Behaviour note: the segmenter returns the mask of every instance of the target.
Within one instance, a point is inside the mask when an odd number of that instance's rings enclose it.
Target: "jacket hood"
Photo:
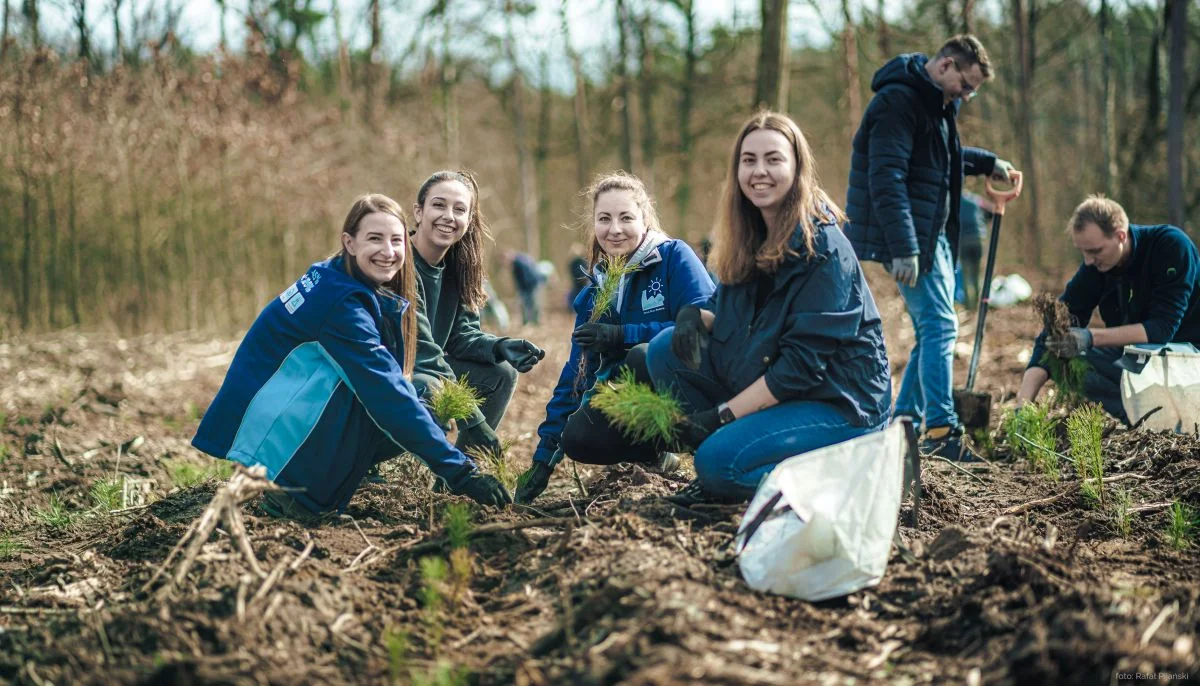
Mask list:
[[[895,57],[878,70],[873,77],[871,87],[875,93],[890,85],[897,84],[906,86],[916,91],[921,101],[933,111],[943,110],[943,93],[924,70],[930,58],[922,53],[909,53]],[[958,99],[951,103],[957,108]]]

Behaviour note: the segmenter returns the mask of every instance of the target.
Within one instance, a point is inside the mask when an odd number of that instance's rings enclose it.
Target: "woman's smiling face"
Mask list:
[[[345,251],[352,256],[360,271],[377,286],[387,283],[397,275],[404,263],[405,253],[406,229],[400,219],[391,214],[383,212],[374,212],[365,216],[360,220],[356,234],[342,233],[342,240]]]
[[[642,210],[632,192],[618,189],[603,192],[595,199],[593,216],[595,235],[603,251],[610,256],[628,256],[639,247],[647,232]]]
[[[415,240],[416,246],[424,255],[433,254],[443,254],[466,235],[469,226],[473,199],[471,191],[462,181],[451,180],[438,183],[430,188],[423,205],[414,206],[414,213],[417,224]]]

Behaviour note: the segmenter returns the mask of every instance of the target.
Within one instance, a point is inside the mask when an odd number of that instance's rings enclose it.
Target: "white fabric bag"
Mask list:
[[[785,459],[763,480],[743,517],[735,542],[742,574],[750,588],[812,601],[839,597],[879,583],[885,570],[898,522],[908,449],[903,422],[894,422],[885,430]]]
[[[1166,430],[1178,433],[1196,433],[1200,417],[1200,354],[1192,344],[1171,343],[1164,345],[1150,344],[1132,345],[1124,347],[1124,356],[1116,364],[1124,370],[1121,375],[1121,394],[1123,406],[1131,423],[1146,418],[1142,426],[1148,430]]]

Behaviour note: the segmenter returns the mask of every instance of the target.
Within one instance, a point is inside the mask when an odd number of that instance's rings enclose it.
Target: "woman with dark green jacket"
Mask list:
[[[543,351],[527,340],[495,336],[481,331],[478,314],[485,301],[482,241],[489,232],[480,206],[478,184],[467,171],[438,171],[421,185],[413,209],[416,228],[413,234],[413,252],[420,294],[418,312],[418,343],[413,383],[424,400],[441,381],[464,376],[483,399],[481,407],[471,418],[458,421],[458,447],[464,450],[475,445],[494,452],[501,447],[496,432],[514,391],[518,372],[528,372],[545,356]]]

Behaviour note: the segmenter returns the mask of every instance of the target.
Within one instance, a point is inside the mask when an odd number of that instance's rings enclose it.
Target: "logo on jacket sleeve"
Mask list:
[[[280,301],[284,303],[285,307],[289,314],[293,314],[305,301],[297,284],[293,284],[279,296]]]
[[[644,289],[641,295],[642,311],[645,313],[655,312],[665,308],[665,295],[663,291],[663,284],[660,277],[654,277],[648,287]]]

